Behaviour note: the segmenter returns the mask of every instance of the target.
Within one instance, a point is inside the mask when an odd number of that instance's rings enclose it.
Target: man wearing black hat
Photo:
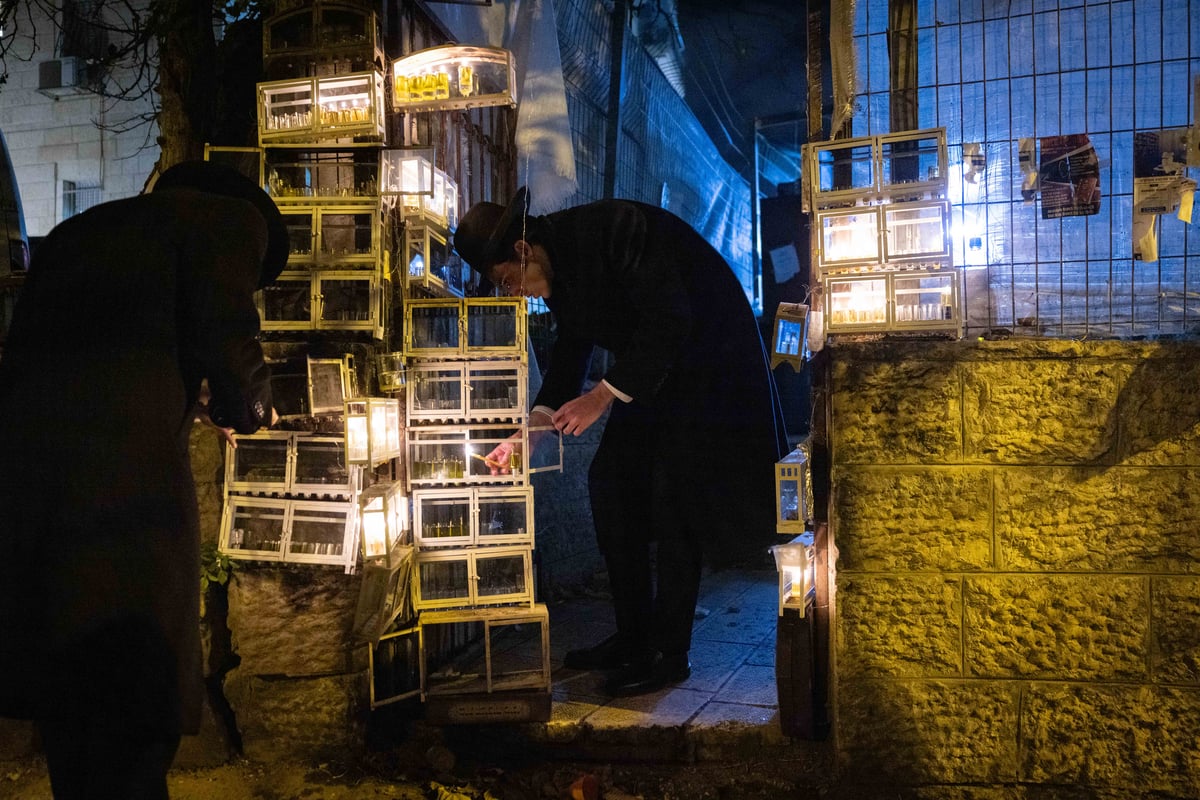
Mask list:
[[[599,548],[607,563],[618,633],[598,645],[566,654],[566,667],[611,670],[604,688],[615,696],[648,693],[688,678],[692,625],[705,555],[716,566],[763,555],[774,540],[773,466],[786,450],[781,414],[761,337],[745,293],[722,256],[684,221],[662,209],[630,201],[606,200],[542,216],[528,216],[528,192],[522,188],[508,206],[478,203],[462,218],[453,241],[461,257],[502,293],[544,298],[557,323],[557,336],[532,415],[547,414],[560,432],[577,436],[608,412],[605,430],[589,470],[589,492]],[[581,395],[594,346],[608,350],[616,357],[602,380]]]
[[[250,434],[273,419],[268,372],[257,337],[260,325],[252,294],[279,275],[288,255],[287,228],[269,196],[231,168],[190,161],[164,171],[151,193],[96,206],[56,226],[39,246],[19,298],[0,366],[0,598],[0,715],[37,721],[56,798],[166,798],[166,775],[183,732],[198,731],[203,688],[199,620],[199,519],[187,443],[203,381],[212,395],[207,412],[218,426]]]

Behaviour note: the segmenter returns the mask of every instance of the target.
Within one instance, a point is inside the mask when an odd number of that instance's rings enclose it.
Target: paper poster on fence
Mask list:
[[[1040,157],[1038,173],[1043,219],[1095,215],[1100,209],[1101,195],[1099,183],[1099,160],[1087,134],[1042,137],[1039,141]]]

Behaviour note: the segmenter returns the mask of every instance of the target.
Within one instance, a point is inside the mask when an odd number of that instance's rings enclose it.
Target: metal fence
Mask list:
[[[1200,73],[1200,6],[1188,0],[923,0],[917,3],[917,96],[919,128],[946,127],[949,150],[954,264],[964,270],[964,314],[968,334],[993,331],[1065,337],[1192,335],[1200,333],[1200,232],[1171,213],[1157,218],[1157,260],[1134,260],[1136,175],[1135,136],[1164,131],[1177,135],[1194,121],[1193,88]],[[1086,134],[1099,159],[1101,200],[1096,214],[1047,219],[1042,198],[1023,197],[1020,140]],[[889,125],[888,1],[870,0],[856,5],[857,101],[851,136],[886,133]],[[963,166],[963,145],[978,143],[987,161],[982,174],[971,179]]]

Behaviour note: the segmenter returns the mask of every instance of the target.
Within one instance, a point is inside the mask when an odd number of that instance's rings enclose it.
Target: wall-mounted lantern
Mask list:
[[[797,372],[801,370],[808,355],[807,341],[808,337],[809,306],[805,304],[780,303],[776,312],[773,337],[771,368],[781,363],[787,363]]]
[[[813,534],[805,533],[785,544],[773,546],[771,550],[775,558],[779,579],[779,615],[783,616],[785,608],[798,611],[800,617],[804,617],[809,596],[814,590]]]

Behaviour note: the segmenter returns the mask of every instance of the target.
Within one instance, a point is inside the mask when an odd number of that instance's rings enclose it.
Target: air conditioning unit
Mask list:
[[[56,97],[84,92],[85,79],[84,71],[86,68],[85,63],[82,59],[72,56],[44,61],[39,64],[39,91],[45,94]]]

